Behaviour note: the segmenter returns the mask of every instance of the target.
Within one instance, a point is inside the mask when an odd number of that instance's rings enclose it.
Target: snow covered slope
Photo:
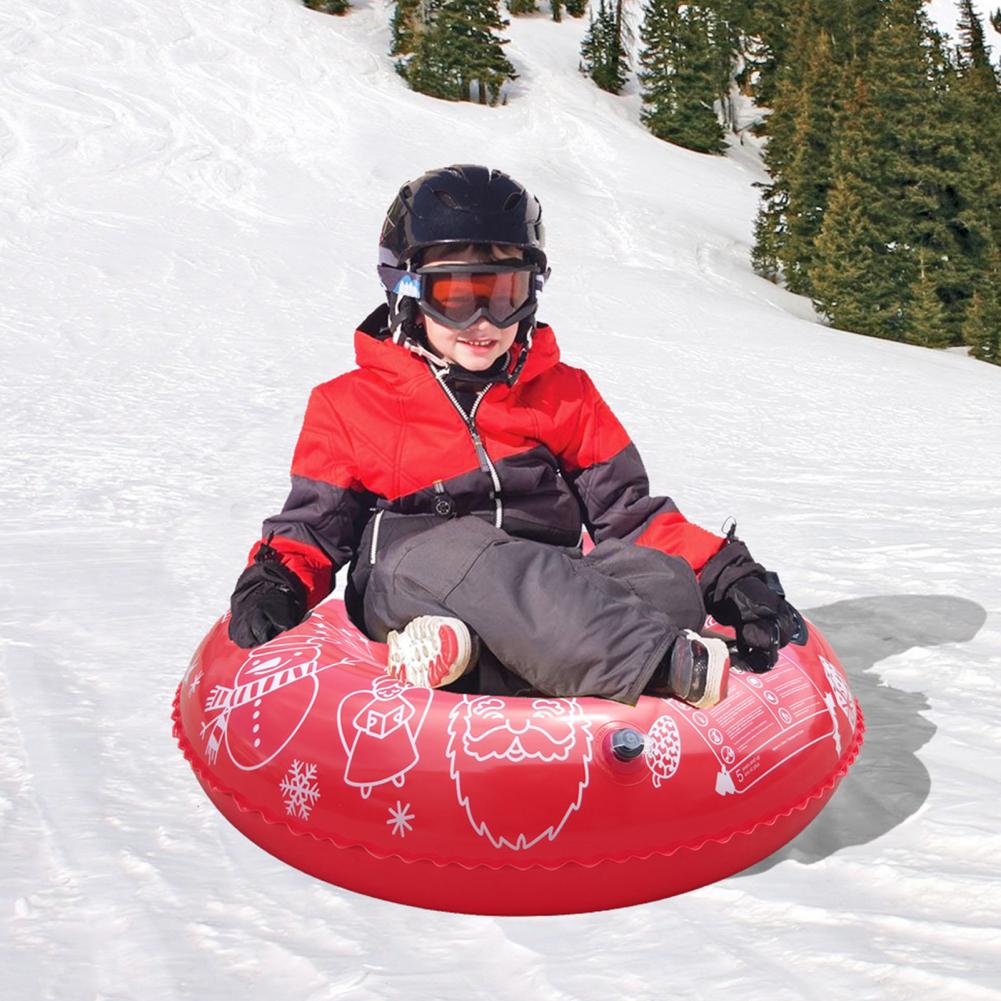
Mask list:
[[[33,999],[490,999],[719,998],[1001,998],[1001,684],[1001,371],[961,356],[862,338],[816,325],[809,304],[754,277],[747,263],[760,169],[751,150],[711,159],[662,144],[637,127],[637,97],[610,98],[575,73],[582,24],[535,17],[511,24],[509,53],[521,73],[506,108],[443,104],[407,91],[386,57],[389,9],[378,0],[360,0],[348,18],[328,19],[287,0],[148,3],[135,0],[41,0],[0,9],[0,498],[4,522],[0,611],[0,998]],[[794,843],[750,872],[683,897],[607,915],[497,920],[421,912],[349,894],[290,870],[243,839],[209,806],[169,736],[169,702],[192,649],[224,605],[261,520],[284,500],[288,462],[309,387],[352,364],[352,328],[379,301],[374,246],[384,211],[400,183],[429,167],[457,161],[491,162],[524,181],[544,203],[554,274],[541,315],[554,326],[568,361],[585,364],[638,443],[656,489],[672,494],[690,517],[714,529],[731,513],[759,559],[781,571],[789,595],[819,623],[841,654],[871,726],[864,755],[824,814]]]

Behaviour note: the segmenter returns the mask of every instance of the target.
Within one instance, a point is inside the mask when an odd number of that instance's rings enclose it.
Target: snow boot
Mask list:
[[[720,702],[726,696],[730,665],[729,651],[725,642],[721,639],[702,636],[691,630],[683,630],[659,666],[646,690],[650,694],[661,696],[674,696],[699,709],[709,708]]]
[[[478,639],[460,619],[429,615],[415,618],[401,632],[391,631],[387,636],[388,652],[387,673],[399,680],[415,687],[438,688],[455,682],[475,664],[478,652]]]

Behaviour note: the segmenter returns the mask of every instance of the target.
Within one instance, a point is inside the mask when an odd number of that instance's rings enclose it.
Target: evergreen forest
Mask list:
[[[742,141],[735,107],[754,109],[752,132],[762,141],[768,180],[762,188],[752,258],[756,273],[810,298],[820,315],[837,328],[932,347],[966,346],[979,359],[1001,365],[1001,67],[994,59],[973,0],[958,0],[958,38],[944,37],[931,23],[922,0],[713,0],[702,2],[602,0],[553,0],[547,5],[553,19],[588,17],[578,68],[598,87],[619,95],[635,76],[641,99],[640,121],[657,138],[706,154],[722,154],[730,143]],[[395,0],[390,53],[410,88],[443,100],[504,103],[505,85],[517,75],[504,52],[506,20],[498,0]],[[511,17],[538,13],[538,0],[506,0],[504,9]],[[309,6],[332,13],[347,11],[347,0],[306,0]],[[1000,9],[990,19],[1001,32]]]

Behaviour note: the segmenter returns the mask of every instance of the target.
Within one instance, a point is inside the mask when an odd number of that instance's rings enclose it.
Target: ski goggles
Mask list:
[[[383,278],[396,277],[393,292],[399,297],[409,296],[417,299],[421,311],[449,328],[459,330],[466,329],[482,317],[498,328],[509,326],[534,312],[537,304],[537,294],[542,286],[542,277],[534,264],[469,264],[428,265],[412,272],[382,267],[379,271],[394,272],[393,276],[384,273]]]

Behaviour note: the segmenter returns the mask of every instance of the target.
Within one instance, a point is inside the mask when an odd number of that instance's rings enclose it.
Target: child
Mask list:
[[[313,389],[292,463],[292,489],[282,513],[270,518],[232,597],[229,636],[242,647],[254,646],[297,624],[331,590],[334,573],[350,562],[345,602],[352,621],[372,639],[388,642],[388,672],[410,684],[503,694],[539,692],[555,696],[603,696],[634,705],[641,693],[676,696],[698,707],[712,706],[725,695],[730,656],[723,640],[698,635],[707,609],[718,621],[735,627],[741,651],[761,668],[770,667],[795,630],[795,612],[768,583],[763,569],[732,534],[723,539],[687,522],[668,497],[650,497],[643,461],[584,371],[562,364],[552,329],[535,319],[538,293],[549,275],[538,200],[501,171],[465,164],[431,171],[404,186],[390,208],[381,234],[379,271],[389,302],[374,311],[355,334],[358,368]],[[585,526],[597,545],[585,556],[579,546]]]

